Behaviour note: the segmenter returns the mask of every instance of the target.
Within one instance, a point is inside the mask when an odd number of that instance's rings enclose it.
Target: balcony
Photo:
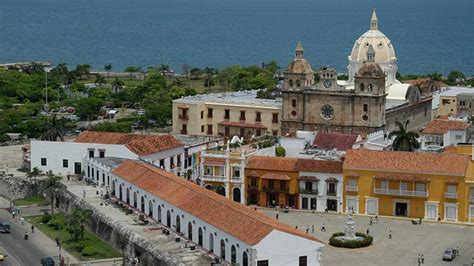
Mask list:
[[[457,199],[458,197],[458,193],[446,192],[445,193],[445,198],[448,199]]]
[[[474,203],[474,195],[472,195],[469,197],[469,201],[473,203]]]
[[[189,118],[190,117],[186,114],[179,114],[178,117],[179,119],[184,120],[188,120]]]
[[[346,187],[346,191],[349,192],[358,192],[358,186],[353,186],[347,185]]]
[[[427,197],[428,195],[428,191],[416,191],[406,190],[388,189],[378,188],[374,188],[374,192],[375,194],[386,195],[405,196],[416,197]]]
[[[300,189],[300,194],[305,194],[318,195],[318,189],[308,189],[302,188],[304,189]]]
[[[209,181],[220,182],[224,182],[224,181],[226,177],[224,176],[207,175],[203,175],[202,178],[203,181]]]
[[[247,188],[249,191],[258,191],[258,187],[255,185],[248,185]]]
[[[333,191],[327,190],[326,194],[329,196],[337,196],[337,192],[335,191]]]
[[[263,186],[262,191],[266,192],[283,193],[289,193],[289,189],[288,187],[284,188],[274,188],[264,187]]]
[[[243,181],[242,177],[238,176],[234,176],[231,178],[231,182],[239,182],[237,183],[243,182]]]
[[[186,135],[187,134],[187,130],[182,130],[184,129],[180,130],[180,134]]]

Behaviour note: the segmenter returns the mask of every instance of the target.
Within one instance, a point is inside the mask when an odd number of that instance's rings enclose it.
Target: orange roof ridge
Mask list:
[[[302,232],[287,225],[282,224],[275,221],[269,217],[240,204],[232,201],[215,193],[163,170],[142,162],[127,160],[112,172],[115,174],[156,195],[168,202],[202,219],[228,233],[250,244],[256,244],[273,230],[277,230],[307,238],[308,239],[323,242],[315,238],[307,235]],[[169,187],[169,181],[179,186],[174,189],[185,187],[189,193],[194,193],[194,195],[185,195],[186,202],[182,202],[178,199],[170,197],[166,195],[166,188],[162,187],[156,186],[160,178],[165,178],[167,182],[163,183]],[[216,207],[224,208],[225,216],[218,219],[211,219],[216,212],[212,213],[207,210],[211,205],[216,205]],[[238,224],[234,219],[243,216],[247,217],[250,221],[241,221]],[[255,232],[248,228],[241,230],[235,227],[244,226],[243,223],[254,228]],[[145,181],[149,181],[154,189],[138,183],[145,183]],[[200,205],[199,201],[199,197],[204,197],[207,202]],[[194,200],[190,203],[198,206],[188,206],[190,197]],[[176,195],[175,190],[170,194],[178,197],[181,195]],[[198,208],[204,206],[205,210],[198,211]],[[156,175],[154,176],[150,175],[149,170]],[[232,211],[237,213],[232,216]],[[224,221],[226,217],[230,221]],[[143,182],[143,178],[148,179]],[[142,170],[136,169],[140,167]]]
[[[441,118],[437,118],[429,123],[422,131],[422,134],[444,134],[448,132],[450,130],[464,130],[471,126],[470,125],[470,124],[466,122],[454,120],[449,120]]]

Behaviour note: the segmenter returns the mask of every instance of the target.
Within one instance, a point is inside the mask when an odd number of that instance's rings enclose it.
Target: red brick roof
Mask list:
[[[341,174],[342,172],[343,163],[340,161],[318,160],[310,159],[298,159],[297,164],[296,162],[295,170],[299,172],[313,172],[328,173]]]
[[[254,156],[249,159],[249,161],[246,166],[246,169],[264,170],[281,171],[285,171],[290,172],[295,171],[295,167],[298,159],[294,158],[278,157],[266,156]]]
[[[345,151],[352,148],[356,141],[359,135],[357,134],[341,133],[335,132],[331,133],[323,132],[317,132],[313,145],[321,149],[336,149],[341,151]]]
[[[466,130],[469,126],[470,128],[470,124],[465,122],[452,120],[438,119],[436,119],[430,122],[422,131],[422,134],[445,134],[450,130]]]
[[[183,144],[177,140],[173,135],[149,135],[131,134],[123,133],[105,132],[85,131],[78,136],[74,142],[81,143],[113,144],[120,145],[124,145],[133,152],[140,156],[144,156],[174,148],[183,146]]]
[[[361,149],[351,150],[353,149],[347,151],[343,166],[344,169],[373,170],[381,171],[396,172],[422,173],[441,174],[464,176],[466,172],[470,159],[469,156],[455,154],[441,153],[427,153],[407,152],[385,151],[380,151]]]
[[[268,235],[273,230],[277,230],[316,241],[320,241],[319,240],[287,225],[281,223],[246,206],[242,205],[195,184],[178,177],[170,173],[142,162],[127,160],[113,171],[114,174],[155,195],[165,201],[193,215],[250,245],[254,245],[258,243]]]

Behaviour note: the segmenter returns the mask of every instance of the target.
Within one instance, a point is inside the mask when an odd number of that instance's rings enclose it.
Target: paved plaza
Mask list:
[[[353,265],[417,265],[417,254],[422,253],[425,259],[424,265],[467,265],[471,266],[474,261],[474,226],[447,224],[432,222],[424,222],[420,225],[413,225],[409,219],[378,218],[380,220],[369,227],[369,217],[354,216],[356,231],[365,233],[368,227],[369,232],[374,238],[374,243],[367,248],[355,249],[347,249],[337,248],[326,245],[323,250],[322,259],[322,265],[326,266]],[[345,223],[347,219],[347,215],[328,214],[294,211],[287,214],[279,212],[279,221],[294,226],[303,231],[309,228],[309,233],[326,242],[334,232],[343,232]],[[451,262],[442,262],[442,254],[446,248],[455,248],[459,245],[460,255]],[[277,211],[265,209],[260,211],[275,219]],[[321,232],[321,227],[324,222],[327,232]],[[392,233],[392,239],[388,239],[390,229]],[[312,233],[312,225],[314,225],[314,233]]]

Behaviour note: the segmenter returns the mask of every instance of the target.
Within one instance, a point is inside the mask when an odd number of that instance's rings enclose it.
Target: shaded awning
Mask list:
[[[431,180],[430,179],[423,176],[406,175],[386,174],[376,174],[375,176],[374,174],[374,179],[387,180],[392,180],[409,181],[424,182],[428,182]]]
[[[451,179],[447,179],[446,178],[445,183],[450,184],[457,184],[461,182],[459,180],[450,178]]]
[[[337,179],[333,177],[330,177],[325,180],[327,182],[339,182],[338,179]]]
[[[348,172],[350,173],[345,174],[345,176],[350,177],[359,177],[360,175],[356,173],[352,172]]]
[[[277,180],[291,180],[291,179],[288,175],[279,173],[267,173],[261,176],[262,179]]]
[[[218,125],[230,127],[246,128],[263,129],[267,129],[267,127],[261,124],[255,123],[236,122],[222,121],[223,122],[219,122]]]
[[[250,171],[247,175],[247,176],[254,177],[259,177],[259,176],[255,170]]]
[[[319,181],[319,178],[315,176],[301,176],[297,179],[301,180],[312,181]]]
[[[208,165],[225,165],[225,161],[221,160],[213,159],[205,159],[203,163],[203,164]]]

